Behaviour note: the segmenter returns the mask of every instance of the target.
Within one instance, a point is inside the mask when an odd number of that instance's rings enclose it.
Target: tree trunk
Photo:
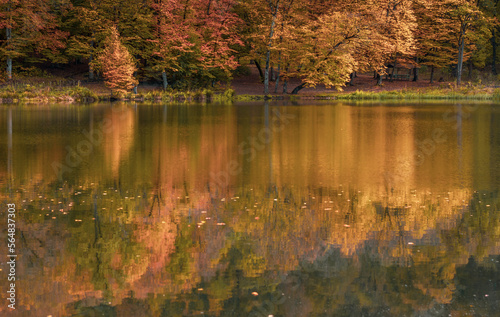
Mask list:
[[[168,86],[168,82],[166,72],[167,71],[163,70],[162,75],[163,85],[163,89],[166,90]]]
[[[491,39],[492,49],[492,71],[494,75],[498,75],[496,67],[497,44],[496,41],[495,28],[497,27],[494,27],[492,31],[492,35]]]
[[[259,76],[262,83],[264,79],[264,77],[263,72],[259,62],[256,60],[254,60],[254,62],[259,72]]]
[[[294,87],[293,91],[290,93],[294,95],[296,94],[302,89],[305,87],[305,83],[303,83],[301,84],[295,88]]]
[[[276,81],[276,74],[274,70],[274,67],[271,67],[270,70],[271,74],[270,79],[271,77],[270,81]]]
[[[7,56],[7,66],[6,71],[7,75],[7,79],[10,80],[12,79],[12,58],[9,56]],[[11,39],[11,28],[6,28],[6,38],[7,44]]]
[[[270,42],[269,47],[266,53],[266,60],[264,78],[264,94],[267,95],[269,94],[269,75],[270,59],[270,55],[271,39]],[[274,19],[272,23],[274,26]],[[273,35],[270,35],[270,39],[272,36]]]
[[[413,69],[413,81],[416,82],[418,81],[418,71],[417,64]],[[415,57],[415,61],[418,65],[419,60],[418,57]]]
[[[7,56],[7,60],[6,71],[7,79],[10,80],[12,79],[12,60],[11,56]],[[8,13],[10,22],[8,26],[10,27],[6,27],[6,41],[8,47],[11,40],[12,36],[12,31],[11,27],[12,23],[12,19],[10,15],[10,13]],[[11,12],[10,2],[10,0],[7,7],[7,12]]]
[[[472,60],[473,59],[469,58],[468,69],[468,80],[470,81],[472,78],[472,73],[473,65]]]
[[[288,83],[288,79],[286,76],[283,82],[283,94],[287,94],[288,93],[287,91]],[[289,63],[287,63],[285,69],[285,73],[288,73],[289,69]]]
[[[12,80],[12,59],[11,57],[7,57],[7,69],[6,67],[7,74],[7,78],[8,80]]]
[[[462,69],[463,65],[463,60],[465,45],[465,37],[463,33],[459,41],[459,50],[457,68],[457,74],[456,72],[457,78],[457,86],[460,86],[461,84]]]
[[[272,38],[274,33],[275,21],[277,17],[277,14],[279,6],[279,0],[278,0],[274,11],[272,14],[272,18],[270,30],[269,35],[269,42],[268,47],[266,53],[266,61],[264,77],[264,94],[267,95],[269,94],[269,76],[270,60],[270,56],[272,44]]]
[[[274,93],[277,93],[278,91],[279,82],[280,76],[280,65],[281,57],[281,53],[279,53],[279,57],[278,64],[277,72],[276,76],[275,85]]]
[[[435,68],[433,64],[431,67],[430,82],[431,83],[433,83],[434,76],[434,72]]]
[[[89,80],[92,81],[93,81],[95,77],[94,76],[94,72],[91,64],[93,59],[93,49],[94,41],[91,41],[91,53],[89,59]]]
[[[138,84],[134,86],[133,89],[133,93],[136,94],[137,94],[137,92]],[[137,72],[134,72],[133,75],[133,77],[137,77]]]
[[[353,71],[350,75],[349,85],[352,86],[354,86],[353,82],[354,76],[355,78],[355,74]]]
[[[382,85],[382,79],[383,75],[382,77],[378,72],[376,77],[377,79],[377,85],[380,85],[378,86]]]
[[[397,55],[396,53],[394,60],[393,68],[390,76],[390,81],[392,82],[394,79],[395,70],[397,65]]]

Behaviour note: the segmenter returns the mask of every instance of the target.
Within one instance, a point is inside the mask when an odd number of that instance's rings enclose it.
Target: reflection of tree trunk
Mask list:
[[[270,124],[270,117],[269,100],[265,100],[265,109],[264,107],[265,114],[265,119],[264,124],[265,122],[265,128],[269,131],[271,131]],[[269,185],[273,184],[272,177],[272,170],[273,172],[272,163],[272,147],[268,146],[269,169]]]
[[[12,183],[13,179],[12,162],[12,149],[13,145],[12,130],[12,108],[10,107],[8,108],[7,129],[8,134],[7,159],[7,172],[8,180],[9,194],[12,195]]]
[[[156,176],[157,178],[154,187],[153,201],[151,206],[150,211],[148,216],[152,216],[153,210],[154,210],[155,202],[157,202],[159,215],[160,214],[161,207],[162,202],[163,203],[161,195],[161,174],[162,170],[161,165],[162,160],[161,159],[161,153],[163,153],[163,147],[162,145],[163,143],[160,137],[158,139],[158,158],[157,162],[158,166]],[[162,131],[165,126],[167,121],[167,108],[165,108],[164,112],[162,128]],[[160,134],[164,135],[164,133]]]

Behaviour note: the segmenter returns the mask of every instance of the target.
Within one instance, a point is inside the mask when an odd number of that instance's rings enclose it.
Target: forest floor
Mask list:
[[[376,85],[377,81],[373,78],[373,74],[358,74],[353,81],[353,85],[348,85],[344,87],[342,92],[347,93],[358,91],[375,92],[428,88],[448,88],[452,83],[434,81],[431,85],[429,78],[421,79],[415,82],[410,80],[408,81],[399,80],[389,81],[384,79],[382,85]],[[250,74],[245,76],[236,77],[232,82],[231,87],[235,92],[236,95],[264,95],[264,85],[260,80],[258,71],[255,67],[250,67]],[[304,88],[299,91],[299,95],[312,95],[328,93],[335,93],[338,91],[333,88],[327,88],[323,85],[319,85],[314,88]],[[283,95],[283,83],[281,80],[278,86],[277,93],[274,93],[275,89],[275,82],[270,80],[270,88],[269,90],[271,95]],[[301,84],[301,80],[297,78],[293,78],[289,80],[287,90],[289,94],[295,87]]]

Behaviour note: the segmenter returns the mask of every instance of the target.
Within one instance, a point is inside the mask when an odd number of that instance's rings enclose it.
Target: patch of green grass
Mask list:
[[[356,100],[428,100],[496,100],[500,99],[500,92],[498,89],[494,91],[482,88],[461,87],[456,89],[440,89],[418,90],[408,90],[388,91],[374,92],[358,91],[350,93],[344,93],[322,94],[317,95],[318,99]]]
[[[75,101],[82,102],[92,102],[98,100],[98,96],[88,88],[79,86],[61,87],[54,87],[42,84],[18,84],[16,85],[8,85],[0,89],[0,97],[3,102],[62,102],[71,102]]]

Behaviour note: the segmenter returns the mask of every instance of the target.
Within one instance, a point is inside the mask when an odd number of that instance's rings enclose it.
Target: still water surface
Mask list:
[[[0,182],[2,206],[0,223],[3,236],[7,236],[6,203],[16,203],[17,215],[16,316],[430,316],[497,316],[500,309],[500,106],[488,104],[288,104],[272,102],[228,105],[149,105],[111,104],[60,106],[4,106],[0,108]],[[7,274],[1,274],[2,293],[7,294]],[[2,256],[0,268],[8,273],[6,257]],[[6,243],[0,243],[0,255],[8,252]],[[0,314],[10,312],[5,299]]]

